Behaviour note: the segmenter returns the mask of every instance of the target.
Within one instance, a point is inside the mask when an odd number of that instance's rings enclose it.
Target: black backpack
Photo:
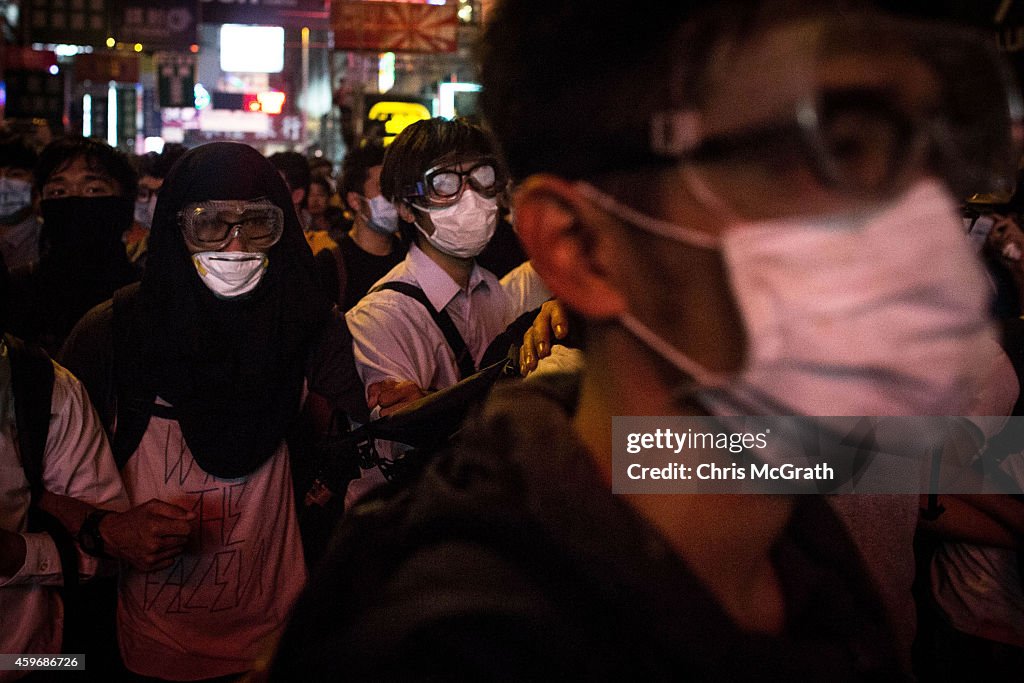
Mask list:
[[[466,377],[452,386],[432,393],[405,406],[395,413],[350,429],[344,415],[334,414],[330,430],[316,445],[316,479],[304,499],[305,506],[323,505],[345,490],[351,480],[359,477],[361,470],[379,467],[386,480],[401,483],[415,477],[434,454],[449,444],[458,434],[471,412],[481,404],[496,382],[518,376],[518,347],[509,347],[506,357]],[[377,439],[402,443],[411,448],[393,461],[379,455],[375,446]]]

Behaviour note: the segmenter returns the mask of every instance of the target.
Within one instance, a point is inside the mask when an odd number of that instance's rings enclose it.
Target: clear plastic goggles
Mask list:
[[[458,164],[447,164],[432,168],[424,173],[423,179],[407,189],[404,198],[427,205],[444,206],[453,204],[459,200],[467,185],[482,196],[489,198],[496,196],[505,186],[506,178],[498,163],[494,159],[484,158],[471,163],[466,170],[457,170]]]
[[[991,37],[965,29],[872,15],[854,15],[828,20],[806,20],[773,26],[752,40],[718,46],[704,72],[694,107],[656,113],[651,122],[651,148],[658,154],[675,158],[700,172],[721,197],[738,191],[769,198],[792,193],[809,171],[823,186],[867,197],[892,197],[923,172],[939,177],[960,198],[980,192],[1013,191],[1024,132],[1024,106],[1015,79]]]
[[[283,233],[284,215],[281,209],[266,199],[240,201],[232,200],[213,200],[188,205],[179,215],[182,232],[186,241],[190,246],[207,251],[217,251],[230,243],[236,236],[241,238],[251,250],[265,250],[277,243]]]

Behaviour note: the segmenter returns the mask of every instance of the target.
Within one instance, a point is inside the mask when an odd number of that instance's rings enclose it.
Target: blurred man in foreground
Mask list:
[[[974,362],[992,343],[983,273],[962,236],[955,197],[1014,163],[1006,95],[982,111],[956,110],[959,76],[973,64],[939,60],[934,46],[956,45],[951,54],[993,63],[986,43],[872,13],[840,13],[838,3],[753,2],[627,3],[505,1],[493,15],[483,43],[482,108],[520,185],[515,202],[517,231],[538,273],[586,332],[586,369],[578,386],[526,381],[495,391],[477,423],[411,487],[356,509],[280,644],[277,673],[425,676],[489,679],[576,678],[588,680],[898,680],[906,675],[909,650],[901,588],[916,517],[917,497],[860,505],[848,525],[821,496],[612,495],[614,416],[845,415],[962,415],[987,373]],[[898,576],[883,576],[879,569],[895,551]]]

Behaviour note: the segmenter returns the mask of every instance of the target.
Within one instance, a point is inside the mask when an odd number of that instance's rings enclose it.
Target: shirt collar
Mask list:
[[[412,244],[409,249],[408,255],[409,265],[408,271],[413,277],[424,292],[436,310],[440,311],[451,302],[461,290],[458,284],[435,262],[416,245]],[[468,292],[474,292],[480,285],[487,287],[482,268],[475,262],[468,281]]]

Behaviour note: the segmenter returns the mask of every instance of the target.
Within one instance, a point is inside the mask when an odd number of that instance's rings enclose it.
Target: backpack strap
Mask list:
[[[15,422],[18,434],[18,442],[23,468],[29,483],[33,502],[37,500],[42,491],[43,471],[43,460],[49,428],[54,372],[51,360],[41,347],[28,344],[13,336],[4,335],[4,341],[10,353],[12,391],[15,399]]]
[[[329,251],[334,258],[338,281],[337,304],[339,308],[343,308],[345,303],[345,298],[347,291],[347,266],[340,244],[336,243],[328,248]]]
[[[154,407],[155,393],[145,390],[140,366],[139,351],[142,345],[135,337],[132,324],[137,318],[139,288],[135,285],[116,290],[113,296],[113,380],[115,384],[116,408],[116,428],[111,440],[111,447],[118,470],[122,469],[137,448],[146,430]]]
[[[387,289],[399,292],[418,301],[430,314],[444,336],[455,357],[459,372],[459,378],[464,379],[474,374],[476,369],[473,359],[463,339],[447,311],[437,311],[421,288],[406,282],[389,281],[372,288],[371,293]]]

